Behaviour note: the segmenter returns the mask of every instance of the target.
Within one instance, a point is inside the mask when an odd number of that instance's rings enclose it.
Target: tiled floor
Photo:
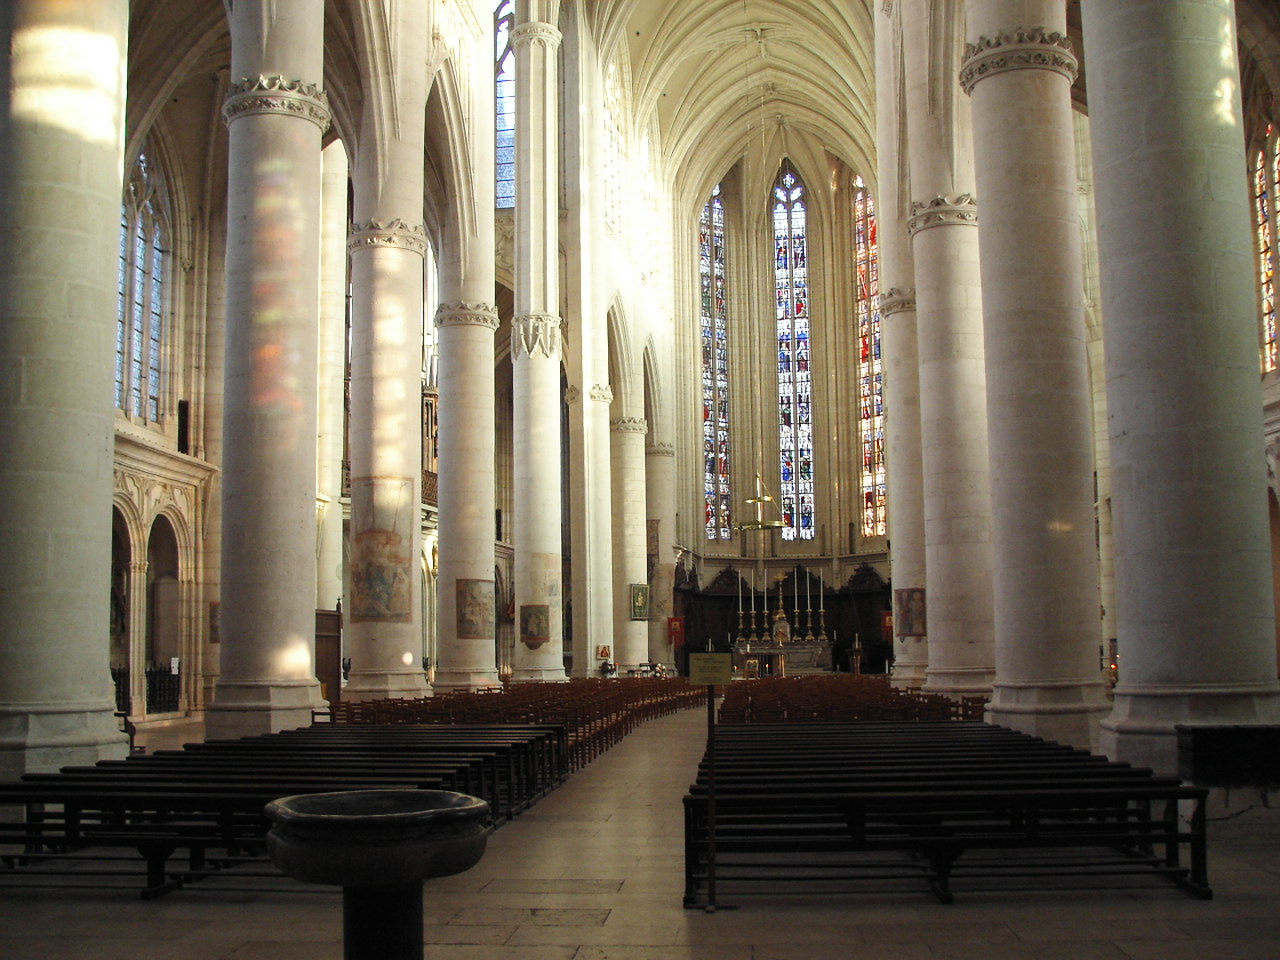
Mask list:
[[[492,835],[484,860],[467,873],[426,884],[424,935],[426,960],[957,960],[1275,960],[1280,957],[1280,843],[1210,839],[1210,873],[1216,899],[1204,902],[1156,881],[1110,889],[1094,889],[1086,882],[1066,891],[1023,888],[958,890],[954,905],[939,905],[919,885],[816,898],[736,898],[738,909],[709,912],[682,909],[682,817],[680,800],[705,740],[705,712],[694,710],[649,722],[528,812]],[[274,879],[248,883],[222,879],[195,884],[155,901],[139,901],[133,889],[18,885],[0,875],[0,959],[11,960],[335,960],[343,956],[340,899],[336,891]],[[156,732],[150,742],[179,741],[184,731]]]

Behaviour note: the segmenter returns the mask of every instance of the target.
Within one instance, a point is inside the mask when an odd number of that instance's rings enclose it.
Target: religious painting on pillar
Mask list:
[[[630,584],[630,599],[631,605],[630,620],[647,620],[649,615],[649,584]]]
[[[894,615],[898,625],[898,636],[908,636],[923,637],[927,635],[925,590],[921,588],[895,589],[894,604],[895,608]]]
[[[550,640],[550,609],[548,604],[522,604],[520,608],[520,640],[530,649],[535,651]]]
[[[493,581],[480,579],[458,579],[455,584],[456,614],[456,634],[459,639],[492,639],[495,634],[495,590]]]
[[[412,615],[412,586],[415,582],[413,561],[409,548],[412,532],[410,524],[418,522],[418,511],[413,494],[413,480],[406,478],[353,478],[351,482],[352,521],[351,598],[351,621],[356,622],[410,622]]]

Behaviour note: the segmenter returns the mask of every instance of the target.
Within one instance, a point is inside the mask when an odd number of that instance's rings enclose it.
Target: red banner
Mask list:
[[[675,651],[679,651],[683,648],[685,641],[685,617],[668,617],[668,638]]]

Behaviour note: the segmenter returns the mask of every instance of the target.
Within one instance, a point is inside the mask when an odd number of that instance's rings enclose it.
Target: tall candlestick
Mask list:
[[[820,608],[819,606],[820,611],[824,611],[824,584],[822,579],[820,575]]]

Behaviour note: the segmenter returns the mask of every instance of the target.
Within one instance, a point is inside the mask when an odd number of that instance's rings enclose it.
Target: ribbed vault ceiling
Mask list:
[[[758,151],[775,154],[792,148],[813,154],[824,150],[869,178],[874,177],[874,43],[870,0],[606,0],[592,6],[593,28],[606,57],[618,43],[626,43],[635,100],[633,118],[639,131],[658,121],[663,153],[675,178],[700,192],[740,159]]]

